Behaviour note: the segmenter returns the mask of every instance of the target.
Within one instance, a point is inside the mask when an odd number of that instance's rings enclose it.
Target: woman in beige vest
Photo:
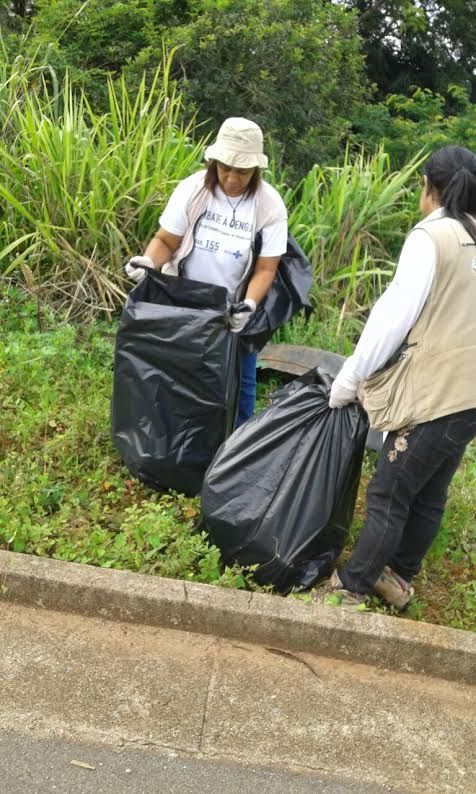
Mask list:
[[[403,247],[394,280],[373,308],[353,355],[347,360],[332,387],[329,406],[337,410],[359,396],[368,413],[371,426],[388,432],[367,496],[367,519],[349,560],[331,576],[330,586],[344,606],[360,605],[372,590],[398,609],[404,609],[413,593],[410,581],[419,572],[423,558],[437,534],[445,506],[448,487],[467,446],[476,435],[476,155],[462,147],[448,146],[433,153],[425,164],[420,204],[423,220],[411,231]]]

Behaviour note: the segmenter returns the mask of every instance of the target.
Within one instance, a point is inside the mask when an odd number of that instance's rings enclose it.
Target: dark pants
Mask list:
[[[241,352],[240,357],[241,374],[238,415],[235,427],[238,427],[253,415],[255,406],[256,396],[256,371],[257,353]]]
[[[437,534],[446,503],[448,487],[461,460],[466,446],[476,435],[476,408],[396,431],[388,434],[379,458],[376,472],[369,485],[367,493],[367,518],[350,558],[338,574],[345,588],[353,592],[366,593],[370,591],[387,564],[408,582],[420,569],[422,560]]]

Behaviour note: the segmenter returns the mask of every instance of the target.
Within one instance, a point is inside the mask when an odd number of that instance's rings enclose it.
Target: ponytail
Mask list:
[[[445,209],[446,215],[459,221],[476,244],[476,156],[466,148],[455,146],[447,146],[433,153],[427,161],[424,171],[427,177],[430,189],[436,189],[440,203]]]

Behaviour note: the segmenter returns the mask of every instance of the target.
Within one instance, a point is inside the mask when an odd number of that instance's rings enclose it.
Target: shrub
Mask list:
[[[409,96],[391,94],[381,103],[363,105],[354,119],[352,141],[360,146],[364,144],[368,151],[383,145],[389,154],[395,167],[401,166],[423,148],[428,152],[437,148],[451,144],[464,146],[474,151],[476,147],[476,105],[470,101],[467,91],[459,86],[450,85],[446,96],[421,88],[414,88]]]

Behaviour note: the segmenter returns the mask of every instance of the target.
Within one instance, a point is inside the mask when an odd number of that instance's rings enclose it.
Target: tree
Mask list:
[[[0,0],[0,28],[6,32],[15,31],[21,27],[23,22],[29,18],[34,12],[34,4],[32,0]]]
[[[166,26],[186,21],[189,13],[189,0],[34,0],[33,34],[30,38],[31,49],[35,50],[40,43],[47,59],[60,77],[67,67],[73,82],[82,84],[95,107],[100,107],[106,103],[106,85],[107,75],[119,77],[125,64],[132,62],[154,42],[154,74],[162,53],[160,38]]]
[[[118,74],[128,58],[133,58],[147,42],[145,30],[150,19],[150,4],[144,0],[91,0],[82,3],[76,0],[37,0],[36,31],[39,37],[53,43],[66,64],[84,72],[93,72],[96,76],[101,73],[105,75],[110,72]]]
[[[165,39],[170,46],[179,46],[174,62],[174,73],[190,112],[195,112],[206,129],[215,131],[226,116],[243,115],[254,119],[278,145],[277,152],[285,164],[303,174],[313,163],[337,157],[351,121],[353,113],[366,95],[364,61],[354,15],[334,5],[314,0],[271,0],[258,4],[250,0],[222,0],[218,3],[205,1],[201,5],[201,13],[188,23],[168,30]]]
[[[59,71],[67,65],[74,80],[81,80],[97,107],[104,102],[105,73],[119,74],[123,70],[130,86],[139,85],[144,70],[154,75],[164,47],[175,52],[172,75],[184,99],[185,114],[190,118],[196,114],[204,129],[214,133],[227,115],[244,115],[253,118],[276,143],[276,155],[301,173],[315,162],[336,158],[351,125],[352,114],[366,94],[364,61],[355,15],[324,0],[266,0],[258,4],[253,0],[90,0],[36,0],[36,32],[50,47],[48,58]]]
[[[410,84],[444,92],[450,83],[461,84],[476,98],[476,25],[472,22],[476,17],[476,0],[340,0],[345,7],[358,13],[359,30],[364,42],[369,78],[377,85],[380,97],[392,92],[407,93]]]
[[[355,119],[352,140],[360,146],[364,145],[368,151],[376,149],[383,143],[386,151],[391,155],[393,167],[401,167],[420,150],[425,148],[429,151],[450,144],[460,145],[476,151],[476,104],[470,102],[467,93],[459,86],[449,86],[449,98],[428,89],[414,88],[409,95],[392,94],[387,96],[384,102],[363,105]],[[445,115],[445,108],[450,102],[455,109],[454,113]]]

